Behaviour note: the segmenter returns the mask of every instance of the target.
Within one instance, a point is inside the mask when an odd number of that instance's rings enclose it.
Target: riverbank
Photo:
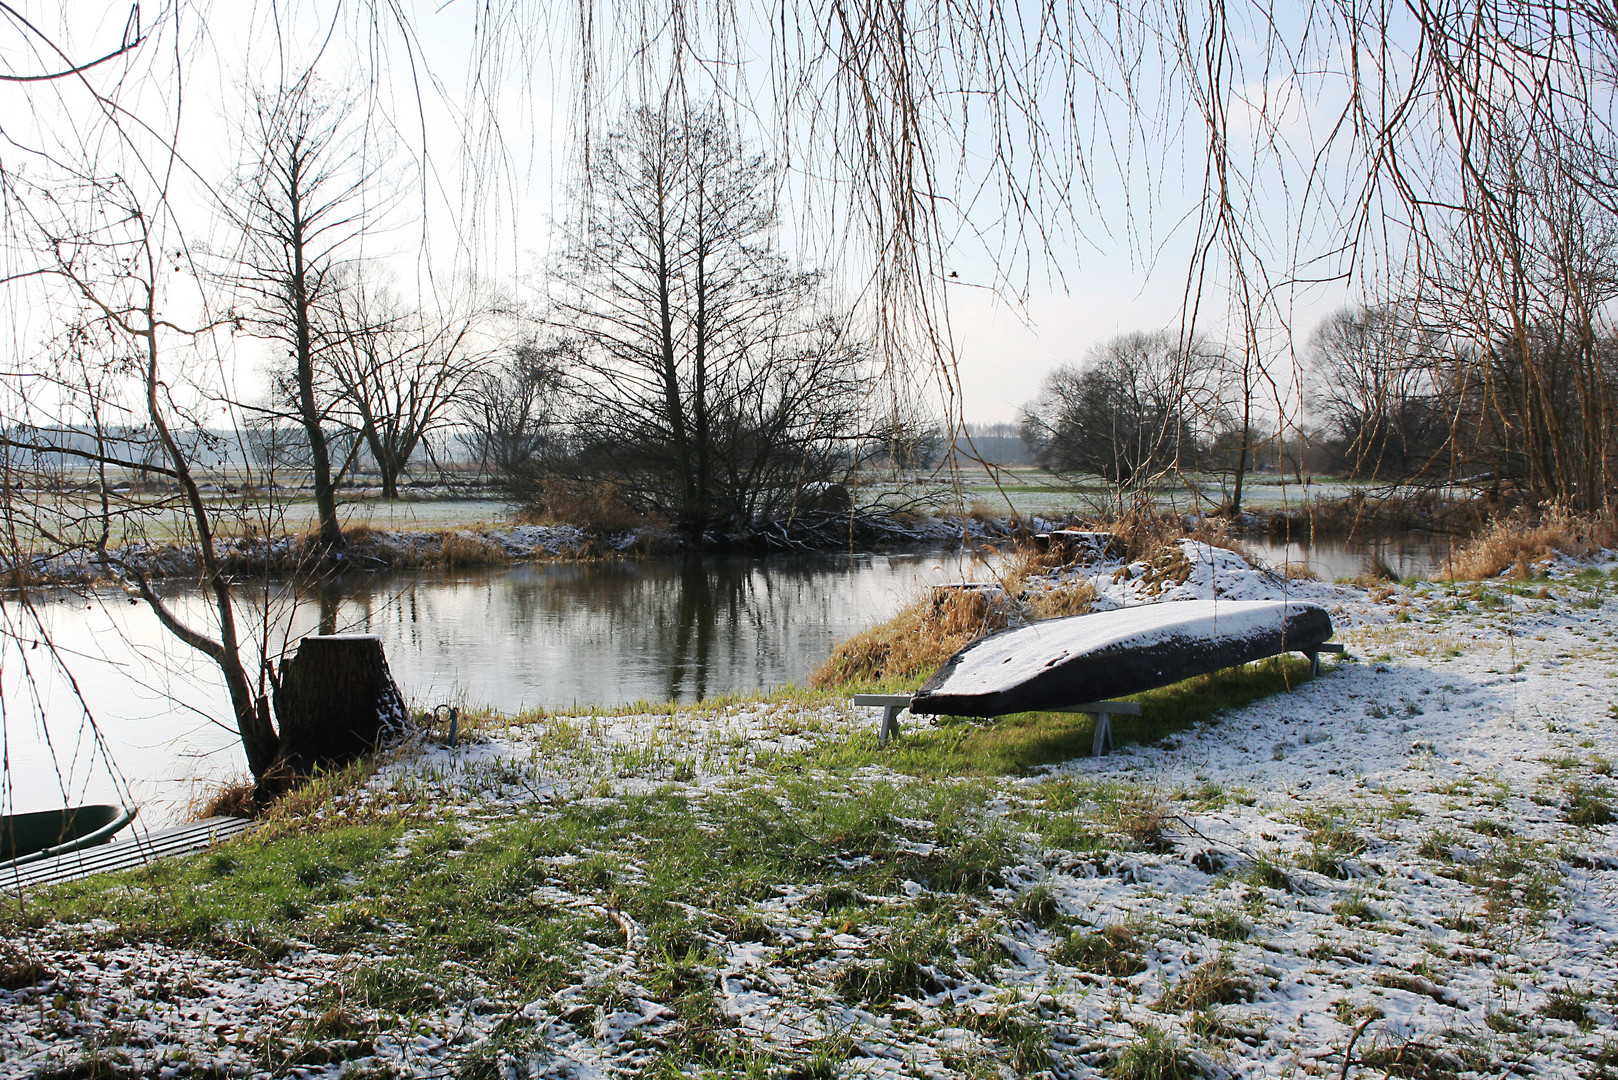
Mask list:
[[[1220,714],[1182,712],[1183,731],[1116,726],[1125,748],[1109,758],[1070,757],[1089,720],[1052,716],[979,723],[916,721],[886,750],[840,691],[613,715],[531,715],[486,722],[469,745],[420,745],[363,774],[331,778],[279,807],[256,836],[137,874],[68,886],[0,916],[0,1057],[35,1075],[145,1074],[598,1076],[708,1072],[787,1076],[1201,1075],[1590,1076],[1618,1067],[1618,864],[1611,778],[1618,561],[1555,562],[1535,581],[1335,587],[1347,657],[1317,680],[1275,663],[1232,675]]]
[[[873,485],[873,501],[859,503],[859,513],[814,511],[733,534],[714,533],[696,541],[658,525],[568,522],[538,524],[501,520],[511,509],[495,499],[420,498],[396,502],[360,499],[342,504],[346,548],[333,553],[315,550],[309,504],[290,503],[268,518],[281,523],[267,533],[255,516],[222,506],[215,526],[216,548],[229,573],[242,577],[272,575],[313,580],[351,572],[508,564],[545,559],[577,561],[674,554],[761,554],[839,551],[889,551],[1003,540],[1061,527],[1137,530],[1142,523],[1161,535],[1203,529],[1286,550],[1344,539],[1371,547],[1395,537],[1420,535],[1425,545],[1458,546],[1488,524],[1486,506],[1470,499],[1371,499],[1335,484],[1309,494],[1230,517],[1210,510],[1211,502],[1195,499],[1196,510],[1177,509],[1173,499],[1150,514],[1126,509],[1086,488],[1034,482],[1008,473],[999,484],[964,485],[954,490],[928,490],[925,484]],[[196,579],[201,569],[195,546],[176,539],[186,524],[171,513],[145,522],[152,536],[109,545],[111,561],[154,580]],[[0,558],[0,576],[31,586],[82,586],[108,583],[120,576],[89,547],[31,553],[13,566]]]
[[[850,549],[865,551],[966,544],[1006,538],[1027,527],[1053,528],[1058,523],[1036,518],[1032,523],[986,514],[960,516],[872,514],[833,519],[819,518],[767,525],[746,537],[720,538],[697,545],[656,526],[611,532],[572,525],[478,524],[432,529],[375,528],[366,524],[344,528],[345,546],[336,552],[316,552],[308,534],[220,537],[214,545],[226,573],[240,578],[269,575],[317,579],[355,572],[498,565],[543,560],[587,560],[692,553],[713,554],[815,553]],[[202,568],[197,547],[181,543],[131,543],[110,550],[111,571],[93,550],[79,549],[30,557],[17,569],[0,563],[0,575],[30,586],[91,586],[112,583],[122,567],[155,581],[196,579]]]

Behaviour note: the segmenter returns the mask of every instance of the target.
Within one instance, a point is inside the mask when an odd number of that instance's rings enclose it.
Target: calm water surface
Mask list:
[[[528,707],[680,700],[774,688],[805,678],[841,639],[884,619],[930,584],[984,577],[984,566],[968,554],[933,552],[886,555],[828,555],[654,559],[594,564],[545,564],[356,577],[299,598],[244,603],[243,622],[279,628],[273,654],[306,633],[342,631],[377,634],[403,692],[421,709],[449,701],[513,711]],[[24,811],[81,802],[122,800],[142,803],[147,826],[178,817],[198,784],[242,774],[246,767],[233,733],[214,718],[229,716],[225,695],[211,666],[175,643],[144,606],[114,598],[44,600],[27,612],[14,602],[0,603],[8,644],[0,650],[0,712],[6,766],[0,811]],[[1325,579],[1357,573],[1376,555],[1402,574],[1430,573],[1445,548],[1429,541],[1407,540],[1375,547],[1250,545],[1271,562],[1308,562]],[[201,600],[195,593],[176,592],[171,603],[201,621]],[[62,664],[32,643],[47,637],[56,643]]]

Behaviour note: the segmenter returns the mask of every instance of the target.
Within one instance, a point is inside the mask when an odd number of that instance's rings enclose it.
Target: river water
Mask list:
[[[538,563],[475,569],[358,576],[300,596],[246,598],[243,623],[273,630],[272,656],[290,648],[303,634],[334,631],[377,634],[401,689],[418,709],[448,702],[506,710],[680,700],[770,689],[804,679],[841,639],[882,620],[933,583],[984,578],[986,569],[969,553],[935,551],[884,555],[711,556],[594,563]],[[121,597],[60,597],[23,605],[0,601],[0,702],[4,763],[0,813],[98,801],[139,802],[148,827],[177,819],[200,788],[245,772],[235,733],[217,721],[230,715],[215,669],[168,634],[146,607]],[[1443,551],[1428,539],[1410,538],[1378,545],[1252,546],[1270,563],[1307,562],[1325,579],[1357,573],[1375,556],[1402,574],[1431,573]],[[169,598],[177,611],[203,621],[202,597],[179,589]]]

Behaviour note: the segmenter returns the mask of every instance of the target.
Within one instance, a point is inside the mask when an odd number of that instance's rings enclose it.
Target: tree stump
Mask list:
[[[279,762],[290,774],[306,774],[316,765],[343,764],[375,749],[389,734],[402,732],[407,721],[403,700],[388,667],[379,638],[371,635],[312,635],[302,639],[296,655],[284,662],[274,700],[280,737]]]

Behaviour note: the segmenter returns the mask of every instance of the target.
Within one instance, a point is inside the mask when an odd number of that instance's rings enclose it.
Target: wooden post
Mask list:
[[[280,737],[279,762],[292,774],[306,773],[316,765],[345,763],[373,750],[389,735],[402,732],[407,720],[402,697],[393,680],[379,638],[369,635],[313,635],[303,638],[295,655],[283,664],[274,699]]]

